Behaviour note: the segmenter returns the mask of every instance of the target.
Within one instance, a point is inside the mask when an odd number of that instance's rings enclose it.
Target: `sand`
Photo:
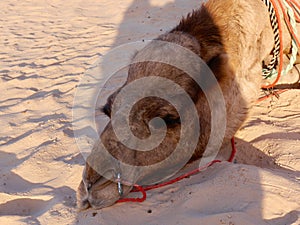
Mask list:
[[[0,1],[1,48],[0,53],[0,217],[0,224],[76,224],[80,225],[107,224],[115,225],[154,224],[272,224],[279,225],[300,223],[300,90],[291,90],[281,94],[280,99],[272,98],[257,104],[252,111],[252,115],[236,136],[238,152],[236,164],[224,162],[215,165],[199,174],[175,184],[148,192],[148,199],[143,203],[123,203],[101,210],[87,210],[79,213],[76,207],[76,190],[81,178],[84,160],[76,144],[72,124],[72,110],[74,94],[77,86],[87,70],[96,62],[98,58],[114,47],[127,42],[153,38],[173,27],[183,15],[200,5],[199,0],[155,1],[140,0],[136,1],[93,1],[23,0]],[[115,87],[121,85],[116,82]]]

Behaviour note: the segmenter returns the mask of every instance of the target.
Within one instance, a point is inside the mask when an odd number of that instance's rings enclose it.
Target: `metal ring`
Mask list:
[[[121,197],[123,194],[123,187],[121,181],[121,174],[119,173],[117,173],[117,180],[118,192]]]

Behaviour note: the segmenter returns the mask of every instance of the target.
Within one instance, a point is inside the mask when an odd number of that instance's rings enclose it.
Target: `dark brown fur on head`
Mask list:
[[[111,122],[109,123],[101,135],[101,139],[106,148],[110,153],[115,158],[131,165],[140,166],[145,166],[155,164],[168,157],[174,150],[180,138],[180,133],[181,127],[179,115],[174,106],[162,99],[154,97],[148,97],[136,103],[131,111],[130,117],[130,125],[132,133],[137,137],[141,139],[147,138],[150,134],[149,127],[149,121],[156,117],[160,117],[165,121],[167,128],[167,133],[162,143],[156,148],[150,151],[138,151],[126,148],[123,144],[119,142],[112,128]],[[215,69],[220,80],[226,69],[228,59],[226,58],[222,43],[221,37],[218,33],[218,30],[210,20],[205,8],[202,9],[194,12],[186,18],[182,20],[178,27],[166,34],[159,36],[156,40],[174,43],[190,50],[206,61],[209,66],[220,69]],[[129,69],[127,81],[125,85],[140,78],[157,76],[169,79],[176,83],[187,92],[195,104],[201,100],[198,110],[200,115],[205,109],[207,115],[200,117],[201,133],[198,146],[191,160],[199,159],[207,143],[210,132],[210,111],[205,97],[197,83],[191,77],[180,70],[172,66],[157,62],[139,62],[131,65]],[[97,192],[93,191],[90,187],[83,188],[87,185],[94,187],[100,179],[105,183],[109,182],[97,174],[92,164],[95,160],[88,160],[84,174],[86,174],[79,188],[79,193],[86,193],[78,195],[80,204],[82,208],[90,206],[95,207],[103,207],[114,203],[118,197],[118,193],[115,183],[111,182],[110,189],[102,189],[99,187]],[[103,111],[107,116],[111,116],[112,108],[117,91],[109,97]],[[144,54],[152,54],[153,49],[150,50],[146,48],[136,54],[134,60],[139,58]],[[106,194],[107,197],[103,200],[107,200],[108,204],[102,201],[95,202],[91,199],[103,199]],[[188,107],[182,104],[182,111],[189,111]],[[201,20],[207,24],[202,24]],[[207,32],[210,36],[206,36]],[[173,57],[170,53],[169,57]],[[187,64],[190,62],[182,62]],[[147,176],[147,173],[142,176]],[[137,178],[142,179],[143,177]]]

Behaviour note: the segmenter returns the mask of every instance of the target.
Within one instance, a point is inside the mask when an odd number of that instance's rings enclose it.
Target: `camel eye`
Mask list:
[[[163,119],[166,123],[168,126],[173,126],[181,124],[181,121],[179,117],[175,117],[172,115],[168,114],[168,115],[163,118]]]
[[[164,117],[163,116],[162,120],[152,120],[152,125],[155,129],[159,129],[163,127],[165,123],[167,126],[168,127],[173,127],[180,124],[181,123],[180,118],[177,118],[171,115],[168,115]]]

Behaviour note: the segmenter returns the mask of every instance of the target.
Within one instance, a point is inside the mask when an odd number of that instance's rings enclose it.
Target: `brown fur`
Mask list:
[[[261,73],[262,61],[271,53],[273,46],[273,35],[267,10],[261,0],[248,1],[244,0],[210,0],[200,9],[195,11],[182,20],[179,25],[168,33],[158,37],[158,39],[178,44],[191,50],[204,60],[214,73],[223,92],[226,104],[226,113],[227,127],[223,145],[226,146],[232,137],[246,119],[250,107],[257,98],[261,85]],[[160,161],[170,155],[180,137],[180,123],[176,120],[178,115],[174,107],[162,100],[149,98],[137,103],[132,111],[131,118],[131,125],[133,133],[141,139],[148,137],[150,133],[147,124],[153,118],[158,116],[162,118],[169,118],[175,122],[170,125],[164,140],[156,149],[148,152],[135,151],[128,149],[118,141],[113,131],[111,123],[107,125],[100,138],[110,153],[116,158],[132,165],[150,165]],[[198,85],[188,76],[178,69],[163,64],[151,62],[135,63],[130,67],[126,84],[143,77],[155,75],[171,79],[187,91],[194,102],[197,109],[201,126],[201,133],[197,147],[191,160],[195,160],[200,158],[207,143],[211,131],[210,112],[207,100]],[[96,144],[87,162],[81,183],[78,190],[78,204],[80,208],[86,208],[90,206],[97,208],[102,208],[113,204],[119,197],[117,185],[101,177],[89,164],[102,163],[101,156],[96,154],[98,145]],[[289,51],[291,39],[285,26],[284,28],[284,46],[287,52]],[[104,108],[105,113],[109,116],[115,94],[113,94]],[[134,57],[138,58],[140,54],[151,54],[148,50],[143,50]],[[133,188],[125,185],[125,195]],[[224,152],[224,156],[228,156],[228,152]],[[150,174],[143,174],[144,178]]]

